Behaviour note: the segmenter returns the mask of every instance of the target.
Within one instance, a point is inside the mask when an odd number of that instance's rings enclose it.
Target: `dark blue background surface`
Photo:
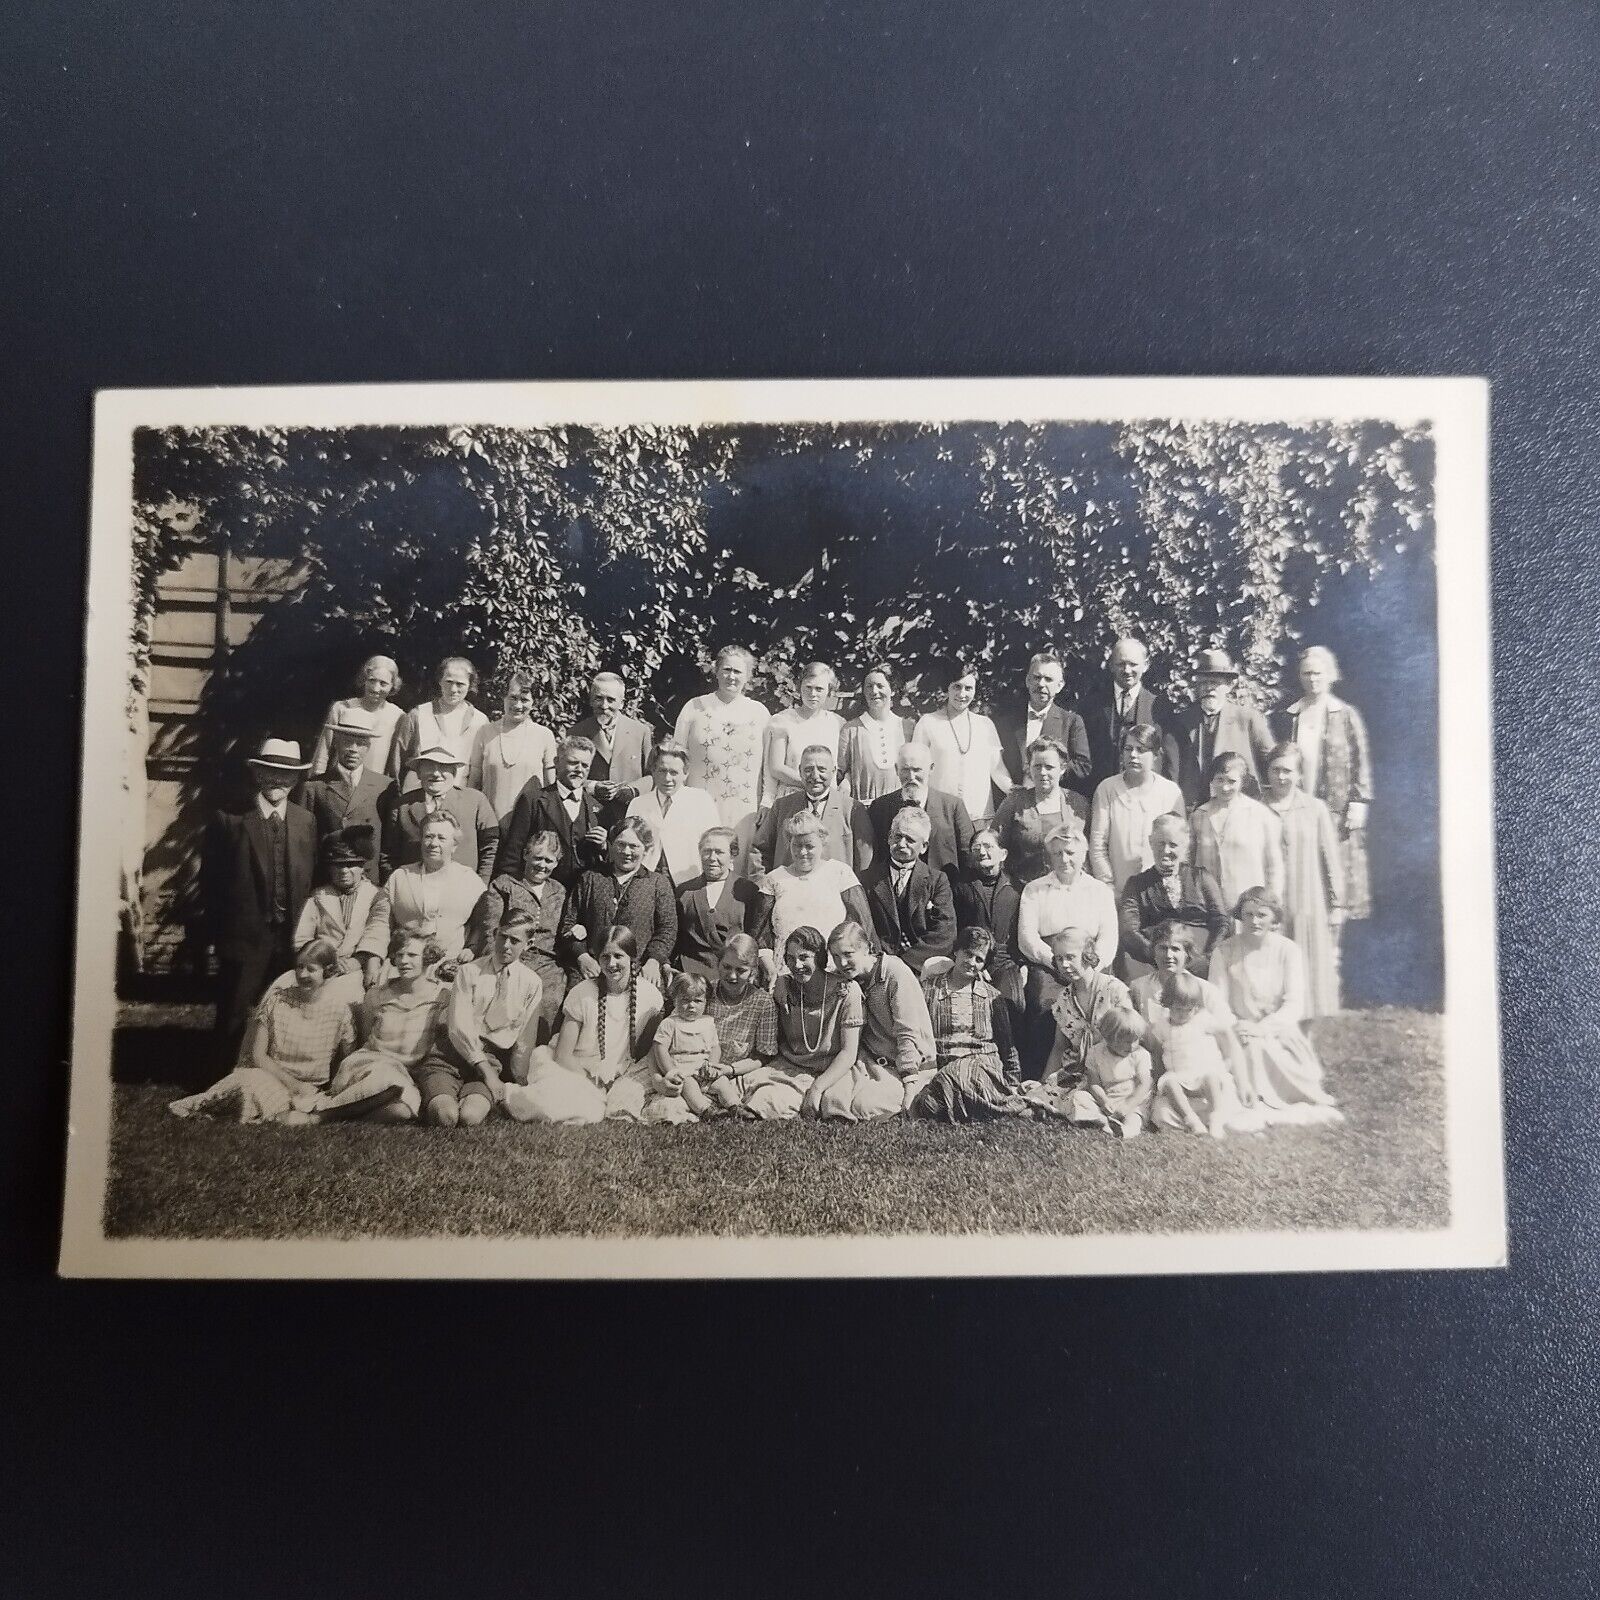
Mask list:
[[[755,1593],[774,1560],[783,1586],[974,1594],[1578,1594],[1592,1577],[1596,1228],[1593,958],[1581,933],[1596,871],[1595,618],[1597,19],[1589,3],[1135,5],[311,5],[13,7],[0,14],[4,413],[13,787],[3,1175],[7,1203],[8,1575],[16,1593],[359,1593],[672,1591],[690,1563],[710,1592]],[[98,386],[431,379],[1166,373],[1486,373],[1492,380],[1501,906],[1513,1268],[1504,1274],[1216,1281],[638,1288],[61,1285],[51,1282],[59,1177],[90,392]]]

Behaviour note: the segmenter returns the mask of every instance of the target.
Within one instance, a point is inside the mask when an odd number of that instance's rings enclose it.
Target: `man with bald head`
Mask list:
[[[586,788],[601,805],[608,822],[620,819],[634,799],[653,786],[649,775],[655,735],[648,724],[623,712],[627,685],[619,673],[603,671],[595,675],[588,690],[591,713],[574,724],[571,735],[588,739],[594,746],[594,756]]]
[[[1077,708],[1086,729],[1091,760],[1087,791],[1091,796],[1100,783],[1120,771],[1122,737],[1130,728],[1141,723],[1154,726],[1163,740],[1159,768],[1167,777],[1175,777],[1178,767],[1178,752],[1173,734],[1176,718],[1165,698],[1144,689],[1143,682],[1149,663],[1149,653],[1142,641],[1127,635],[1117,640],[1110,654],[1107,679],[1081,696]]]
[[[975,829],[962,799],[931,787],[932,753],[925,744],[909,743],[901,747],[896,760],[896,772],[901,786],[873,800],[868,808],[878,860],[887,860],[890,825],[899,811],[908,806],[919,806],[928,814],[932,827],[925,859],[931,869],[942,871],[955,879],[966,873],[970,865],[970,851]]]

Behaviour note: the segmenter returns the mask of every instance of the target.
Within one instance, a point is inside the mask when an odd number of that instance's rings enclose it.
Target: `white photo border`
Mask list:
[[[96,398],[86,635],[80,839],[69,1134],[60,1272],[67,1276],[165,1278],[717,1278],[1196,1274],[1503,1266],[1507,1260],[1496,955],[1488,573],[1488,383],[1477,378],[963,379],[451,384],[102,391]],[[552,425],[1098,421],[1138,418],[1275,423],[1372,419],[1431,426],[1434,439],[1440,726],[1440,837],[1446,1007],[1443,1018],[1450,1223],[1442,1229],[1039,1236],[704,1237],[280,1240],[183,1240],[107,1237],[104,1224],[111,1127],[119,830],[92,823],[117,812],[120,771],[94,755],[123,746],[132,613],[133,434],[136,427],[318,427],[463,424]]]

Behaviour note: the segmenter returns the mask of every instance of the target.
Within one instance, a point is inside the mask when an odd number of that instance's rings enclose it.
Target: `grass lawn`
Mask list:
[[[106,1230],[124,1237],[237,1238],[602,1234],[1078,1233],[1443,1227],[1448,1219],[1440,1018],[1430,1014],[1384,1009],[1316,1023],[1313,1036],[1347,1120],[1343,1126],[1285,1127],[1220,1141],[1178,1134],[1152,1134],[1128,1143],[1055,1123],[1008,1122],[965,1128],[896,1120],[855,1126],[804,1123],[556,1128],[494,1120],[475,1131],[341,1124],[309,1129],[177,1121],[164,1108],[180,1089],[156,1079],[116,1087]],[[185,1018],[150,1007],[144,1040],[183,1041]],[[134,1026],[119,1033],[119,1061],[140,1038]]]

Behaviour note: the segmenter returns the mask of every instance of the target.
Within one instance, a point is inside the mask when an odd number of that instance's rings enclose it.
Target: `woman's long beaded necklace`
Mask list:
[[[800,1016],[800,1030],[803,1048],[807,1054],[814,1054],[820,1049],[825,1029],[824,1021],[825,995],[825,975],[821,980],[822,991],[817,1006],[818,1035],[814,1042],[810,1039],[806,1023],[807,1002],[806,997],[806,984],[799,984]]]
[[[952,738],[960,755],[965,756],[972,749],[973,734],[970,708],[966,710],[964,714],[967,725],[967,742],[964,746],[955,732],[955,719],[948,707],[944,710],[946,718],[951,730]]]

